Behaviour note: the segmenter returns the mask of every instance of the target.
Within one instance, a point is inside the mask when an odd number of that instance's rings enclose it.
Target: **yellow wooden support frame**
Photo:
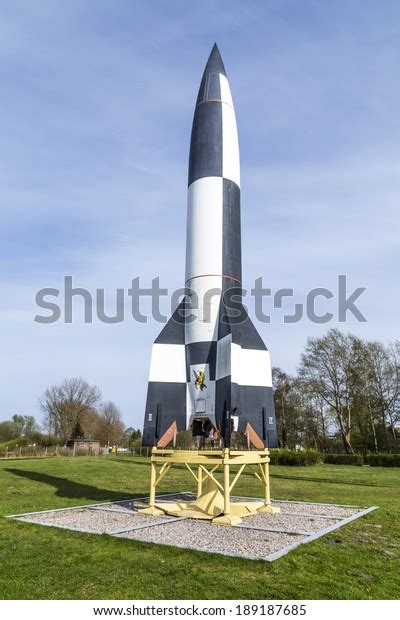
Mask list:
[[[222,516],[214,518],[212,522],[231,525],[240,522],[240,518],[231,514],[230,494],[238,482],[244,470],[247,466],[263,486],[264,496],[264,502],[262,507],[256,510],[272,514],[280,510],[271,506],[269,476],[269,449],[260,450],[232,451],[228,448],[221,450],[198,450],[200,451],[161,449],[154,447],[151,453],[151,473],[149,507],[142,512],[153,515],[163,514],[162,508],[156,506],[156,488],[174,464],[183,464],[187,468],[197,485],[197,498],[202,495],[204,475],[211,480],[223,495],[224,511]],[[221,483],[213,474],[223,465],[223,482]],[[231,466],[239,465],[239,468],[232,481],[230,480]],[[193,469],[193,465],[197,465],[197,475]],[[156,469],[160,465],[162,465],[158,473]]]
[[[262,483],[263,483],[263,479],[262,478],[258,472],[254,471],[253,467],[250,465],[248,465],[248,467],[252,472],[255,477]]]
[[[213,472],[214,472],[216,468],[214,468],[210,471],[206,469],[207,468],[203,465],[199,465],[199,469],[207,475],[223,493],[224,489],[224,488],[222,484],[213,476]]]
[[[158,485],[167,473],[171,467],[172,464],[170,463],[165,463],[161,468],[155,482],[155,487],[159,486]]]
[[[246,467],[248,465],[244,464],[239,468],[239,470],[231,483],[229,489],[229,490],[231,493],[235,485],[239,479],[243,471]]]
[[[196,475],[188,463],[185,463],[185,465],[188,470],[194,479],[197,483],[199,482],[199,478],[198,475]]]

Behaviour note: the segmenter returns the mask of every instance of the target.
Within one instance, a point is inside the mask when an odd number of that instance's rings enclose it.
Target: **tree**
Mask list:
[[[396,447],[397,440],[396,425],[399,419],[400,401],[400,371],[398,359],[399,346],[387,346],[377,341],[365,341],[351,334],[346,335],[332,328],[323,338],[309,338],[300,365],[299,374],[305,393],[311,401],[319,400],[322,418],[328,416],[335,422],[346,451],[351,454],[355,449],[363,451],[391,450]],[[322,419],[322,432],[325,425]]]
[[[287,374],[279,368],[273,367],[272,372],[274,395],[274,400],[277,423],[278,440],[280,447],[284,448],[295,449],[300,445],[307,443],[304,420],[304,405],[299,387],[299,383],[298,379]]]
[[[34,417],[30,416],[18,415],[16,414],[12,416],[11,423],[14,429],[15,435],[17,437],[27,437],[32,434],[41,431]]]
[[[351,442],[352,416],[352,401],[354,394],[354,389],[359,379],[354,371],[351,339],[336,329],[331,329],[323,338],[308,338],[305,351],[302,355],[299,373],[300,378],[307,387],[308,392],[323,401],[332,413],[337,424],[346,452],[353,453]]]
[[[279,445],[284,448],[288,447],[288,432],[287,409],[287,403],[291,382],[291,378],[283,371],[277,367],[272,367],[272,382],[274,394],[274,400],[277,423],[277,429]]]
[[[306,448],[327,449],[326,416],[324,404],[318,396],[308,391],[307,386],[299,377],[292,377],[278,368],[272,368],[275,410],[277,422],[278,442],[282,448],[296,449],[300,446]]]
[[[0,422],[0,442],[5,442],[18,437],[15,433],[15,429],[13,426],[11,421],[7,420],[7,421]]]
[[[63,441],[69,438],[74,429],[78,424],[83,430],[83,432],[87,432],[86,426],[96,412],[96,407],[100,404],[101,392],[96,386],[92,386],[82,378],[65,379],[60,385],[54,385],[47,389],[45,391],[39,399],[39,404],[41,409],[44,414],[45,424],[49,433],[52,433]]]
[[[0,441],[6,441],[18,438],[27,438],[39,432],[40,429],[34,417],[14,414],[11,419],[0,423]]]
[[[121,412],[113,402],[109,401],[102,405],[99,415],[97,434],[97,438],[108,447],[113,444],[117,444],[122,441],[124,430],[124,425],[122,419]]]
[[[349,336],[352,342],[354,354],[354,366],[358,379],[358,388],[355,393],[354,406],[357,414],[358,430],[365,448],[370,448],[371,438],[373,443],[372,449],[377,452],[381,449],[388,449],[391,443],[396,441],[396,435],[395,426],[398,420],[399,404],[399,367],[395,347],[388,347],[377,341],[366,342],[354,336]]]
[[[382,425],[387,427],[390,431],[394,439],[396,438],[395,427],[399,420],[400,370],[395,348],[390,346],[386,348],[381,342],[372,342],[367,344],[371,368],[370,373],[370,381],[374,395],[373,402],[376,414],[380,416]]]
[[[128,427],[124,432],[124,436],[123,438],[124,442],[124,446],[130,449],[136,449],[140,448],[142,441],[142,434],[140,429],[135,429],[132,427]]]

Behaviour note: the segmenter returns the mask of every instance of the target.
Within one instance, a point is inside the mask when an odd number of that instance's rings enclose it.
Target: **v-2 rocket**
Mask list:
[[[245,433],[248,442],[259,448],[277,446],[277,439],[269,352],[242,304],[242,293],[239,146],[235,114],[230,88],[220,53],[215,43],[203,73],[196,103],[192,128],[189,159],[188,186],[185,297],[153,344],[150,368],[143,434],[143,445],[167,446],[182,431],[199,428],[216,429],[227,448],[230,444],[231,431]]]

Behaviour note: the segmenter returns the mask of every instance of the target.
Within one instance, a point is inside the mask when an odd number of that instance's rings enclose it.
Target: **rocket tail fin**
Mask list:
[[[183,302],[182,302],[162,330],[153,345],[152,349],[143,434],[143,445],[163,447],[172,440],[178,431],[185,430],[186,426],[186,365],[184,335]]]
[[[241,304],[236,317],[227,318],[228,314],[225,307],[221,309],[218,343],[217,364],[218,373],[217,390],[217,408],[220,413],[219,419],[225,443],[229,445],[231,428],[236,425],[232,418],[237,420],[237,430],[246,434],[249,442],[259,449],[263,447],[273,448],[277,447],[276,423],[273,398],[271,366],[269,352],[257,330],[250,318],[245,307]],[[230,412],[227,416],[223,407]],[[227,421],[228,416],[232,420]]]

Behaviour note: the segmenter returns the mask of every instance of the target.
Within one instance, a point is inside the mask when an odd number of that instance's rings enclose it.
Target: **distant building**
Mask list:
[[[72,439],[72,438],[66,441],[66,447],[73,456],[79,451],[87,451],[88,455],[98,455],[100,450],[100,441],[96,440],[79,438]]]

